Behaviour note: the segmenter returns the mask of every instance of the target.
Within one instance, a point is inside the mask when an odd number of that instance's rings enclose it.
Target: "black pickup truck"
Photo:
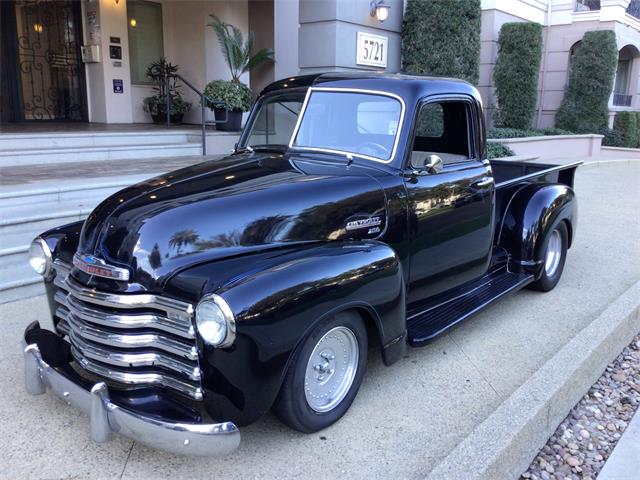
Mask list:
[[[225,159],[208,161],[128,187],[103,201],[85,220],[53,229],[33,240],[30,263],[44,278],[52,320],[49,330],[34,322],[24,332],[26,389],[35,395],[48,389],[90,416],[92,439],[106,442],[113,431],[155,448],[193,455],[223,454],[240,445],[239,427],[252,423],[272,409],[284,423],[301,432],[315,432],[335,422],[347,411],[359,389],[367,362],[368,343],[378,345],[387,366],[400,359],[408,346],[420,346],[509,293],[525,287],[547,292],[558,283],[575,233],[577,209],[573,185],[576,163],[559,166],[511,161],[488,161],[481,101],[476,88],[464,82],[448,79],[359,73],[300,76],[273,83],[264,90],[254,106],[235,151]]]

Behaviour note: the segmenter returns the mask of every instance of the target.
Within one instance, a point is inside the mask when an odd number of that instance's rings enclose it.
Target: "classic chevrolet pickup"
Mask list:
[[[92,439],[106,442],[113,431],[153,447],[193,455],[221,454],[235,449],[240,443],[239,427],[255,421],[272,408],[284,423],[301,432],[315,432],[337,421],[346,412],[360,388],[367,362],[368,344],[379,349],[388,366],[402,357],[407,345],[420,346],[510,292],[526,287],[548,292],[558,283],[575,233],[577,205],[572,187],[577,163],[556,166],[512,161],[488,161],[481,101],[476,89],[465,82],[447,79],[361,73],[299,76],[270,84],[257,100],[234,152],[224,159],[207,161],[128,187],[103,201],[85,220],[52,229],[33,240],[30,263],[44,278],[52,320],[51,330],[32,322],[24,332],[26,391],[39,395],[48,389],[89,415]]]

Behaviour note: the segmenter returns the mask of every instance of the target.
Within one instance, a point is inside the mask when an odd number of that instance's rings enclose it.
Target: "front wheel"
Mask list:
[[[357,393],[363,378],[367,359],[367,332],[362,318],[356,312],[342,312],[318,326],[296,351],[290,365],[274,408],[276,415],[287,425],[296,430],[307,433],[316,432],[334,423],[346,413]]]
[[[545,238],[544,255],[541,277],[537,281],[530,284],[530,288],[541,291],[549,291],[553,289],[559,281],[562,274],[566,258],[568,243],[568,232],[565,222],[561,222],[551,230]]]

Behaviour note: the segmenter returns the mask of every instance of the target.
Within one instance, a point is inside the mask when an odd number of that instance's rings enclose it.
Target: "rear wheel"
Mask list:
[[[274,407],[274,411],[281,421],[292,428],[307,433],[318,431],[334,423],[346,413],[357,393],[363,378],[367,359],[367,332],[362,318],[356,312],[342,312],[319,325],[297,350],[286,375],[278,398]]]
[[[547,235],[545,239],[543,264],[541,277],[535,282],[530,285],[530,288],[541,291],[549,291],[553,289],[559,281],[562,274],[565,262],[568,245],[568,232],[565,222],[561,222],[551,230]]]

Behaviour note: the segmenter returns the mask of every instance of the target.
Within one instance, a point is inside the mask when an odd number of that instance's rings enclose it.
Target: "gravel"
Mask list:
[[[521,479],[532,480],[594,480],[597,476],[640,405],[640,333],[607,368],[603,374],[571,411],[540,451],[527,470],[521,475]]]

